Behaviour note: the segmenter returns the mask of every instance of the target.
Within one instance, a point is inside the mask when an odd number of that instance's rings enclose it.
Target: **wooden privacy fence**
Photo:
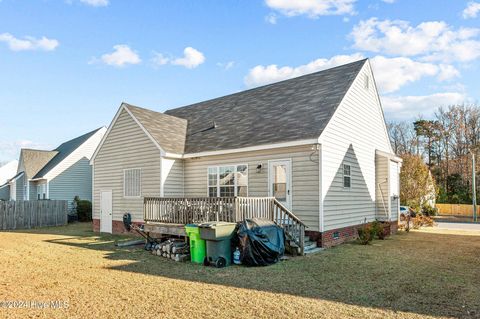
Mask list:
[[[458,216],[466,216],[470,217],[473,216],[473,205],[463,204],[436,204],[437,210],[438,208],[439,215]],[[480,205],[477,205],[477,212],[480,212]]]
[[[68,221],[68,216],[67,201],[63,200],[33,200],[31,201],[0,201],[0,230],[4,230],[27,229],[37,227],[66,225]]]

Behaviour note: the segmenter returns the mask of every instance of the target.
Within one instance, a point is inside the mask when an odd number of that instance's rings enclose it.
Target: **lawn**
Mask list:
[[[180,263],[153,256],[139,248],[116,248],[112,243],[126,237],[99,235],[92,232],[90,224],[77,224],[64,227],[40,229],[20,232],[0,232],[0,301],[67,301],[69,307],[60,309],[0,308],[0,318],[154,318],[248,318],[409,318],[432,317],[480,318],[480,233],[430,230],[399,234],[384,241],[377,240],[371,245],[346,244],[310,256],[293,258],[270,267],[252,268],[234,266],[224,269],[214,269],[188,263]]]

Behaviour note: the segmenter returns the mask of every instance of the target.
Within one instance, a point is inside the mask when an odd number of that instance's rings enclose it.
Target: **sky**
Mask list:
[[[108,126],[122,101],[161,112],[173,108],[221,96],[365,58],[370,57],[387,121],[412,120],[419,116],[430,117],[437,107],[465,103],[476,103],[480,97],[480,1],[444,0],[295,0],[207,0],[203,1],[153,0],[0,0],[0,163],[18,158],[20,148],[52,149],[65,141],[102,126]]]

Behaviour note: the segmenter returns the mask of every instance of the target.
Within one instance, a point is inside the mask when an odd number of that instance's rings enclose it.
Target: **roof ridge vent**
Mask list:
[[[208,127],[192,133],[188,135],[190,136],[200,133],[215,129],[216,127],[217,129],[217,125],[215,121],[212,121],[212,124]]]

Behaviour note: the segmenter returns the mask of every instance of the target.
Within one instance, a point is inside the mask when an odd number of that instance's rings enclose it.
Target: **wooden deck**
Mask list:
[[[144,226],[144,230],[155,237],[157,236],[164,235],[182,236],[186,236],[185,227],[185,225],[183,224],[159,223],[157,222],[147,222]]]
[[[300,248],[300,254],[304,253],[305,224],[296,216],[273,197],[215,197],[193,198],[178,198],[146,197],[144,200],[144,209],[145,231],[152,233],[159,234],[185,236],[184,225],[194,223],[196,224],[215,221],[236,222],[240,222],[246,219],[255,218],[267,219],[273,221],[284,229],[287,239],[291,241]]]

